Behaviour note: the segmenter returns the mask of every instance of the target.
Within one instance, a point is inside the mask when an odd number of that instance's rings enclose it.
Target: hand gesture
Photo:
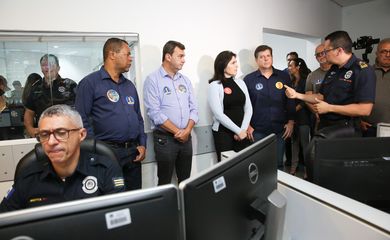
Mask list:
[[[286,88],[285,93],[288,98],[293,99],[297,98],[297,92],[295,91],[296,90],[286,85],[283,86]]]
[[[319,114],[324,114],[329,112],[330,110],[330,104],[328,104],[328,103],[317,98],[315,98],[315,101],[318,102],[314,104],[314,110]]]

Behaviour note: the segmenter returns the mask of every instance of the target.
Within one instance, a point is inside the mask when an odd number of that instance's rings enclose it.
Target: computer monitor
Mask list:
[[[181,239],[180,234],[180,217],[178,205],[178,197],[177,188],[173,185],[166,185],[159,187],[146,189],[103,196],[93,198],[34,208],[7,213],[0,215],[0,239],[4,240],[13,239],[85,239],[141,239],[145,240],[168,239]],[[19,236],[24,236],[24,238],[16,238]]]
[[[265,230],[264,226],[266,214],[268,210],[268,202],[267,198],[277,187],[277,165],[276,136],[273,134],[239,152],[230,159],[220,162],[209,169],[180,183],[179,188],[183,211],[184,235],[186,240],[202,240],[221,239],[225,240],[258,239],[262,236]]]
[[[354,138],[332,139],[322,139],[316,140],[314,148],[313,175],[313,182],[323,187],[351,198],[388,212],[390,208],[390,137],[382,137],[380,138]]]

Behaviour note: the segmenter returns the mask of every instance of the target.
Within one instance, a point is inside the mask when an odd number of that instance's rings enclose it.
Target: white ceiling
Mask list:
[[[374,1],[376,0],[329,0],[333,2],[334,2],[340,6],[342,7],[354,5],[367,2]]]

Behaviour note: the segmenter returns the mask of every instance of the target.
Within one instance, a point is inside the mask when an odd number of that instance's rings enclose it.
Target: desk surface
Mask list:
[[[279,183],[285,185],[290,188],[292,188],[315,199],[333,207],[339,210],[355,217],[386,231],[390,232],[390,214],[379,210],[357,201],[334,192],[296,177],[281,171],[278,171],[278,179]]]

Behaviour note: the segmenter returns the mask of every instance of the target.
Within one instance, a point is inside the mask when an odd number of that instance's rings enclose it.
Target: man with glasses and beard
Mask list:
[[[327,72],[330,68],[331,64],[327,62],[326,57],[326,55],[324,51],[324,46],[323,42],[316,47],[315,51],[315,55],[316,59],[320,65],[317,69],[310,73],[309,74],[306,81],[305,93],[308,94],[318,93],[321,85],[324,79]],[[314,133],[314,132],[317,128],[319,121],[319,117],[318,113],[316,113],[314,109],[314,105],[309,103],[306,103],[312,113],[311,134],[313,137]]]
[[[80,144],[85,138],[87,134],[82,122],[81,118],[78,112],[66,105],[55,105],[48,108],[43,112],[39,121],[37,138],[40,143],[45,154],[44,159],[40,159],[22,170],[15,179],[12,187],[4,198],[0,206],[0,212],[10,211],[86,198],[119,192],[124,191],[124,183],[121,170],[117,162],[102,156],[80,150]]]

